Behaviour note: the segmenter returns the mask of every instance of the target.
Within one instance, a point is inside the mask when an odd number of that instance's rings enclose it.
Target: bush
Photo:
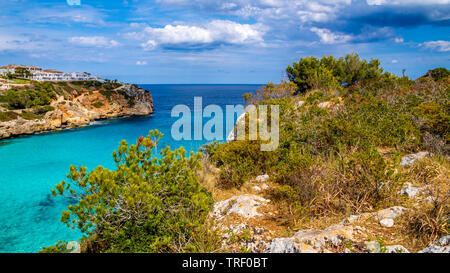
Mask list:
[[[91,105],[94,106],[96,108],[100,108],[104,106],[105,105],[101,102],[96,102]]]
[[[17,118],[19,115],[17,113],[9,111],[5,112],[0,112],[0,120],[1,122],[5,122],[17,119]]]
[[[185,248],[191,248],[189,240],[201,227],[204,222],[213,202],[211,194],[199,185],[196,171],[200,166],[200,154],[191,154],[188,159],[183,148],[173,151],[166,147],[157,155],[158,142],[162,135],[157,131],[151,131],[149,136],[140,138],[135,145],[128,145],[124,140],[113,154],[117,169],[113,171],[99,167],[89,173],[85,167],[78,168],[74,166],[70,167],[69,182],[64,181],[55,187],[53,194],[66,196],[77,201],[77,205],[70,205],[67,211],[63,212],[61,221],[70,227],[79,229],[90,237],[84,242],[88,252],[161,252],[180,251]],[[180,247],[179,242],[184,242]]]
[[[379,78],[382,75],[383,69],[379,67],[381,62],[377,59],[373,59],[369,62],[365,60],[361,60],[358,54],[354,53],[340,58],[337,60],[332,56],[325,56],[321,59],[314,57],[309,57],[301,58],[299,62],[294,62],[293,66],[288,66],[286,70],[290,81],[294,82],[300,89],[303,92],[314,89],[324,89],[322,90],[336,89],[340,86],[350,86],[363,80]]]
[[[429,70],[425,76],[431,77],[433,80],[437,81],[441,81],[447,79],[450,75],[450,71],[445,68],[435,68],[437,69]]]

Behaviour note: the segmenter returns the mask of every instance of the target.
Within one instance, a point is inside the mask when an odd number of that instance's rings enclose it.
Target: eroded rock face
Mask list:
[[[261,197],[254,195],[247,194],[239,196],[235,196],[229,199],[216,203],[212,212],[211,215],[215,218],[219,220],[223,219],[227,215],[235,214],[241,217],[246,218],[252,218],[262,216],[257,210],[260,207],[270,202],[270,200],[265,199]]]
[[[62,97],[60,97],[50,105],[55,109],[46,113],[42,119],[30,120],[26,120],[20,117],[14,120],[6,122],[0,122],[0,139],[21,135],[38,133],[40,132],[58,130],[66,128],[72,128],[85,126],[96,120],[111,118],[137,116],[145,116],[150,114],[154,111],[151,93],[135,85],[124,85],[114,91],[117,91],[108,98],[99,92],[86,92],[79,96],[71,100],[66,100]]]

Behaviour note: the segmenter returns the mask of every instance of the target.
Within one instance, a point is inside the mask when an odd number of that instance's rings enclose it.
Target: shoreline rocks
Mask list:
[[[124,85],[114,90],[115,92],[108,98],[99,91],[91,92],[86,92],[72,100],[67,100],[62,97],[51,103],[54,110],[47,112],[42,119],[26,120],[19,116],[17,119],[5,122],[0,122],[0,140],[19,136],[59,130],[70,128],[77,128],[87,126],[97,120],[105,120],[103,119],[151,115],[154,110],[152,97],[150,92],[136,85]]]

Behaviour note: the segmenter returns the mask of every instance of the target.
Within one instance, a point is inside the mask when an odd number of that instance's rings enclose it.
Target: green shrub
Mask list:
[[[0,120],[1,122],[5,122],[17,119],[17,118],[19,115],[17,113],[9,111],[5,112],[0,112]]]
[[[425,76],[431,77],[433,80],[437,81],[441,81],[447,79],[450,75],[450,71],[445,68],[435,68],[437,69],[429,70]]]
[[[25,111],[21,111],[23,112],[19,115],[23,118],[27,120],[32,120],[39,119],[43,118],[43,115],[39,115],[31,112]]]
[[[68,242],[66,241],[58,241],[55,245],[47,247],[43,247],[39,252],[40,253],[69,253],[68,249],[67,251],[67,246]]]
[[[183,148],[173,151],[166,147],[157,155],[158,144],[162,134],[157,131],[151,131],[149,136],[140,138],[135,145],[129,145],[123,140],[117,150],[112,154],[117,168],[113,171],[100,166],[88,174],[86,167],[78,168],[74,166],[70,167],[69,182],[64,181],[57,185],[52,194],[66,196],[77,201],[76,205],[70,205],[67,211],[63,212],[61,221],[71,227],[78,228],[90,237],[83,243],[87,246],[87,251],[96,252],[161,252],[180,251],[185,248],[190,248],[189,240],[203,225],[213,202],[211,194],[201,187],[195,172],[201,167],[200,162],[201,155],[192,153],[188,159]],[[186,242],[180,246],[178,242]]]
[[[91,105],[94,106],[96,108],[100,108],[104,106],[105,105],[101,102],[96,102]]]
[[[377,59],[373,59],[369,62],[365,60],[361,60],[357,53],[353,53],[340,58],[338,60],[331,56],[325,56],[321,59],[314,57],[309,57],[301,58],[299,62],[294,62],[293,66],[288,66],[286,70],[290,81],[295,82],[302,92],[314,89],[321,89],[326,90],[333,89],[337,89],[341,86],[350,86],[363,80],[372,79],[376,79],[382,75],[383,69],[379,67],[381,62]]]

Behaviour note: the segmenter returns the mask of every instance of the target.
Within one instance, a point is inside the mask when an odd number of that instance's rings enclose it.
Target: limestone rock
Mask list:
[[[406,211],[409,209],[400,206],[396,206],[387,209],[381,210],[376,213],[376,219],[380,221],[384,219],[394,219],[400,216]]]
[[[212,212],[213,217],[219,220],[223,219],[226,215],[235,214],[241,217],[246,218],[252,218],[262,216],[262,214],[258,213],[257,209],[262,206],[270,202],[270,200],[265,199],[261,197],[254,195],[245,194],[240,196],[235,196],[229,199],[216,203]]]
[[[381,246],[379,242],[375,241],[369,241],[365,243],[365,248],[371,253],[381,253]]]
[[[386,253],[410,253],[406,248],[400,245],[394,245],[392,246],[387,246],[385,252]]]
[[[265,182],[270,178],[269,175],[265,174],[263,175],[261,175],[257,176],[255,180],[258,182]]]
[[[258,192],[262,190],[259,186],[254,186],[251,188],[255,191],[259,191]]]
[[[299,101],[297,104],[297,108],[299,108],[303,106],[306,102],[304,101]]]
[[[354,234],[363,230],[361,227],[355,226],[335,225],[323,230],[316,230],[312,229],[299,231],[293,237],[287,238],[277,238],[272,240],[266,252],[271,253],[319,253],[330,252],[329,247],[331,245],[335,247],[342,245],[344,241],[353,239]]]
[[[389,218],[385,218],[387,219],[383,219],[380,221],[380,225],[384,227],[389,227],[387,228],[393,227],[395,223],[393,219]]]
[[[404,187],[403,187],[398,193],[402,195],[406,195],[410,198],[416,197],[418,195],[423,192],[428,188],[427,186],[421,187],[416,187],[414,186],[410,183],[405,183]]]
[[[426,248],[419,252],[424,253],[450,253],[450,235],[448,235],[446,236],[441,238],[436,242],[432,244]]]
[[[42,118],[33,120],[26,120],[19,116],[17,119],[6,122],[0,122],[0,139],[21,135],[31,134],[49,131],[86,126],[99,119],[133,116],[145,116],[153,113],[153,100],[150,92],[143,89],[136,85],[123,85],[117,89],[110,99],[105,96],[100,92],[86,92],[75,98],[65,99],[62,95],[50,104],[55,109],[46,113]],[[103,106],[97,107],[99,102]]]
[[[419,152],[419,153],[407,155],[402,158],[400,164],[400,166],[406,167],[410,166],[416,162],[417,161],[425,158],[431,156],[431,153],[427,152]]]

